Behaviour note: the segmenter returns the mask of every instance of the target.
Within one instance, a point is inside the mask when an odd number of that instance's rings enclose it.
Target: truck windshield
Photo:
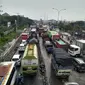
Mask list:
[[[54,47],[52,45],[48,45],[45,47]]]
[[[77,51],[79,49],[77,48],[70,47],[69,49],[72,51]]]

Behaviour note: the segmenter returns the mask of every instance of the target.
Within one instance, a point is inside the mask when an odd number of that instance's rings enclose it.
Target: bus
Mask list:
[[[21,60],[22,73],[23,74],[36,74],[37,73],[38,65],[38,52],[37,45],[35,44],[28,44],[25,49],[25,50],[22,61]]]
[[[15,62],[9,61],[11,62],[1,62],[0,65],[0,85],[9,85],[13,82],[12,81],[15,71]]]

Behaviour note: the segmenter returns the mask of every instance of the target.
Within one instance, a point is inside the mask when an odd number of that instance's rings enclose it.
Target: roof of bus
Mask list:
[[[38,55],[37,52],[37,48],[36,44],[30,44],[29,46],[29,43],[26,47],[23,57],[25,59],[36,59]]]
[[[14,66],[15,62],[10,61],[12,62],[1,62],[0,65],[0,81],[1,85],[6,85],[9,78],[12,70]]]

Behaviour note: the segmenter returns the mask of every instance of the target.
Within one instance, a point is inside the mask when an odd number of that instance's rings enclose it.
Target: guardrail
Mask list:
[[[21,40],[21,34],[10,47],[8,50],[9,51],[7,51],[2,55],[0,57],[1,58],[0,61],[5,61],[8,54],[11,53],[12,50],[16,48],[17,42],[20,42]],[[10,60],[10,59],[9,58],[9,60]]]

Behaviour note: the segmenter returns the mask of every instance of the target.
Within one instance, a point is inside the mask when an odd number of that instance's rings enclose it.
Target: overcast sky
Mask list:
[[[26,16],[30,18],[39,20],[41,18],[46,20],[47,19],[56,19],[56,21],[58,17],[58,13],[57,11],[52,9],[53,8],[55,8],[59,10],[63,9],[67,9],[62,11],[61,11],[59,16],[60,20],[67,20],[71,21],[74,20],[72,21],[79,20],[85,20],[85,0],[0,0],[0,4],[4,5],[3,6],[2,8],[4,12],[8,12],[9,14],[14,15],[14,14],[19,13],[21,15],[22,15]]]

